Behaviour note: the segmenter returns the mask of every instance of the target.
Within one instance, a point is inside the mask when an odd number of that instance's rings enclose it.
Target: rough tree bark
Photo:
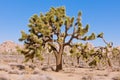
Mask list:
[[[81,57],[77,57],[77,64],[78,66],[80,62],[79,59]]]
[[[62,56],[64,47],[65,46],[61,45],[58,53],[57,53],[55,57],[56,57],[56,72],[60,71],[61,69],[62,71]]]

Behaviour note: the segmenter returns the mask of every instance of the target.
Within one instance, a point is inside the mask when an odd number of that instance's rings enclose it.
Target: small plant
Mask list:
[[[120,80],[120,77],[119,76],[115,76],[117,77],[112,78],[112,80]]]

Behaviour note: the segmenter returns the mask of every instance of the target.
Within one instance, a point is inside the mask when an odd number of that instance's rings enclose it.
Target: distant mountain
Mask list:
[[[6,54],[11,54],[16,53],[17,55],[17,51],[16,47],[21,47],[23,46],[12,41],[6,41],[0,44],[0,54],[3,54],[1,53]]]

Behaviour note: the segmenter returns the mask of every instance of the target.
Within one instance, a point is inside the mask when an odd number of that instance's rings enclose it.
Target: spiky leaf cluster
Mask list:
[[[103,34],[105,34],[103,32],[97,35],[98,38],[103,38]]]
[[[91,56],[94,51],[94,48],[89,46],[89,43],[84,43],[86,44],[80,43],[76,43],[78,44],[74,44],[70,51],[71,55],[71,56],[76,57],[80,57],[85,60],[88,61],[89,60]]]

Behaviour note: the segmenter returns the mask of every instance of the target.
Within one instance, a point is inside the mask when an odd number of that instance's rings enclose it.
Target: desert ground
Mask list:
[[[85,67],[81,66],[83,67],[77,67],[69,65],[67,66],[68,65],[63,65],[63,70],[59,72],[56,72],[51,69],[51,68],[55,69],[55,64],[53,56],[50,57],[50,61],[48,66],[47,60],[47,56],[46,59],[44,61],[40,61],[36,60],[36,61],[32,63],[31,61],[27,62],[24,62],[24,56],[20,54],[14,54],[0,53],[0,80],[120,80],[120,70],[112,70],[108,68],[104,69],[98,70],[95,68]],[[6,42],[7,46],[10,46],[7,44]]]
[[[51,70],[51,68],[46,65],[41,65],[43,66],[38,65],[41,63],[36,64],[36,63],[34,64],[30,62],[24,63],[22,63],[23,57],[24,56],[18,55],[0,55],[0,80],[120,80],[120,71],[112,71],[108,69],[104,70],[97,70],[93,68],[81,68],[69,67],[65,67],[64,65],[63,70],[64,71],[56,72]]]

